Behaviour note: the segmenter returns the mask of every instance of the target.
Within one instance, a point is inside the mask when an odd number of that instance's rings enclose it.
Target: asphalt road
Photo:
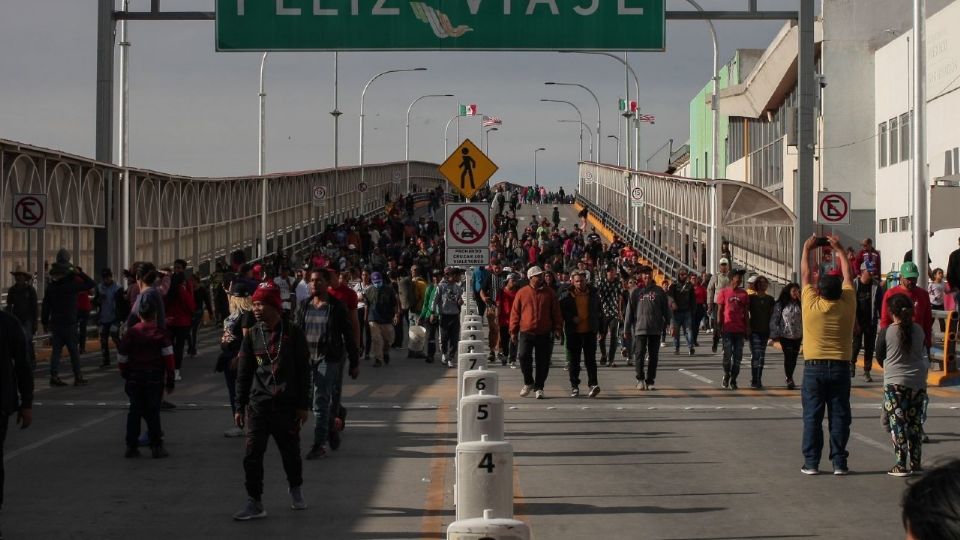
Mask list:
[[[272,443],[267,452],[265,504],[270,517],[259,522],[235,523],[230,515],[243,504],[242,440],[222,437],[231,422],[223,376],[212,372],[216,349],[214,332],[206,331],[199,357],[185,359],[184,380],[171,398],[179,407],[162,415],[170,459],[123,459],[126,398],[116,371],[99,371],[96,353],[84,360],[89,387],[48,388],[44,364],[38,369],[34,427],[24,431],[12,429],[6,442],[6,502],[0,525],[7,538],[222,538],[317,537],[346,539],[445,538],[445,526],[453,520],[452,491],[456,431],[454,371],[404,358],[404,351],[394,351],[394,361],[385,369],[362,364],[360,379],[345,385],[345,404],[351,410],[342,448],[324,460],[304,462],[307,511],[291,511],[278,455]],[[702,346],[694,357],[664,349],[655,392],[636,391],[632,367],[600,368],[601,394],[596,398],[569,398],[562,350],[558,343],[544,401],[519,397],[520,371],[497,367],[506,408],[506,432],[515,449],[515,514],[531,525],[536,538],[740,539],[745,538],[903,538],[898,504],[905,482],[884,474],[893,464],[892,448],[879,421],[880,383],[855,382],[849,477],[800,474],[800,393],[782,388],[781,356],[772,348],[767,355],[766,390],[720,390],[720,358]],[[960,454],[960,390],[932,388],[927,430],[932,440],[924,449],[925,463]],[[563,208],[569,224],[574,212]]]

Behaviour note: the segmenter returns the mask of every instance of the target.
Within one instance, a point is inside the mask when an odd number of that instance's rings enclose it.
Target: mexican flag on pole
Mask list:
[[[624,112],[637,112],[638,108],[637,100],[632,100],[628,101],[622,98],[618,99],[618,100],[618,107],[619,111]]]
[[[459,104],[459,116],[473,116],[477,115],[477,104]]]

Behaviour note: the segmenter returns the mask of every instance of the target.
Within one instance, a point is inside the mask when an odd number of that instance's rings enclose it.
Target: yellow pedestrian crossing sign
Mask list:
[[[439,168],[439,172],[445,177],[455,190],[459,192],[468,199],[472,198],[480,188],[484,186],[496,172],[499,168],[471,141],[467,138],[447,159]]]

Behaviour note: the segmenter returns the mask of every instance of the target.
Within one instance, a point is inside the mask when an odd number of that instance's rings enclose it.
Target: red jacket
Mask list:
[[[507,327],[510,323],[510,318],[512,311],[512,306],[518,290],[511,290],[504,288],[499,291],[497,298],[497,305],[498,325],[502,327]]]
[[[118,347],[118,364],[122,377],[129,380],[141,381],[166,382],[167,387],[172,388],[174,384],[174,371],[175,365],[172,344],[165,330],[159,328],[153,323],[141,323],[135,325],[125,332]]]
[[[897,286],[889,289],[884,293],[881,309],[880,326],[881,330],[886,328],[893,323],[893,319],[887,307],[887,301],[891,296],[899,294],[905,295],[911,298],[914,304],[914,321],[924,329],[925,337],[925,346],[930,347],[932,343],[932,326],[933,322],[932,311],[927,291],[916,287],[908,291],[904,286]]]
[[[164,303],[166,318],[166,323],[168,327],[190,327],[192,323],[192,318],[195,307],[195,299],[192,291],[187,285],[180,285],[177,291],[170,291],[164,298]]]

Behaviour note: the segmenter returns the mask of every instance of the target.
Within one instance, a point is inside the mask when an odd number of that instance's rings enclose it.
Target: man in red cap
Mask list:
[[[246,429],[246,450],[244,462],[248,500],[245,506],[233,516],[240,521],[266,517],[261,498],[263,487],[263,458],[268,440],[272,436],[277,443],[287,477],[292,509],[299,510],[307,508],[302,493],[302,463],[300,453],[300,429],[308,418],[310,407],[310,380],[309,347],[302,329],[283,320],[281,295],[278,287],[272,282],[260,283],[252,297],[253,311],[257,323],[244,338],[239,355],[235,421],[238,427]]]

